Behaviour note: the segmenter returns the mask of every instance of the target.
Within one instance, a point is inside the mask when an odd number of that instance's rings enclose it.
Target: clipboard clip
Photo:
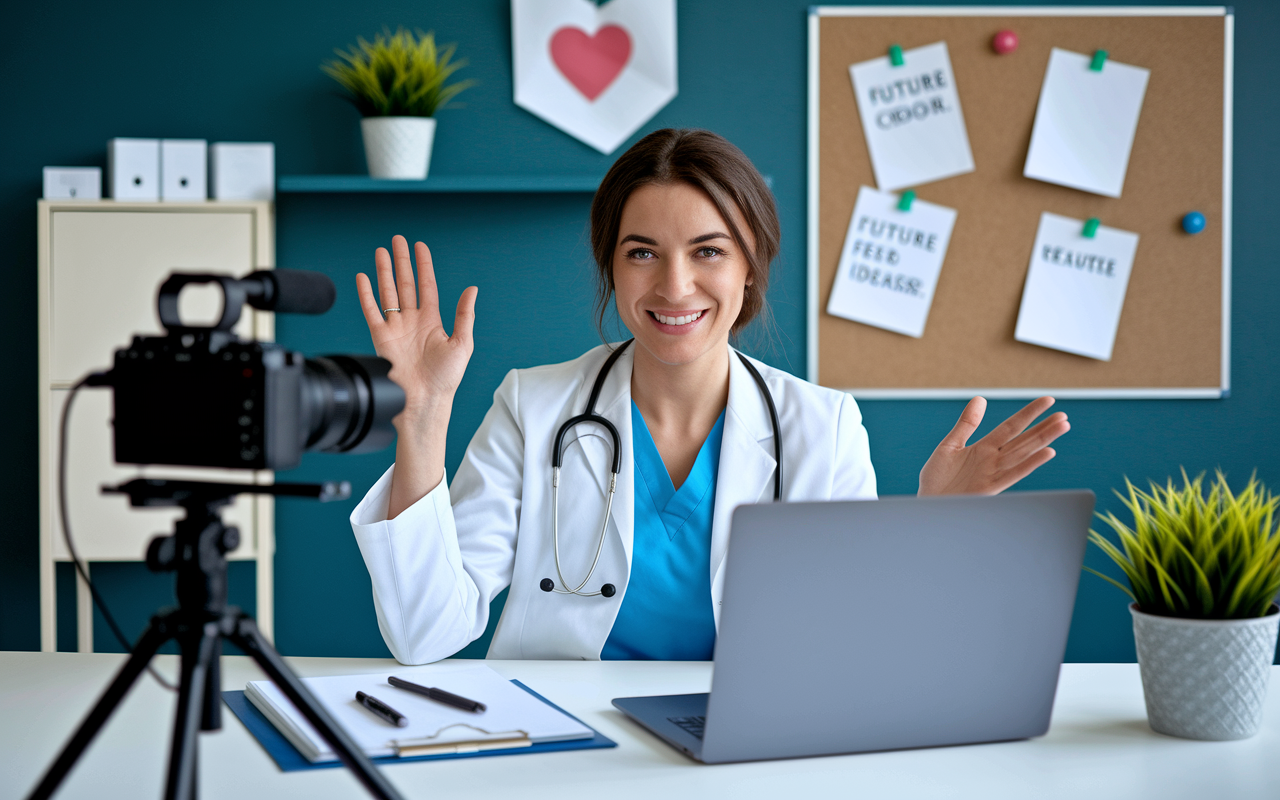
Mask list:
[[[427,755],[472,753],[486,750],[519,748],[532,746],[532,742],[527,731],[517,729],[512,731],[492,732],[474,725],[460,722],[448,725],[427,736],[408,739],[392,740],[389,744],[396,752],[397,757]],[[460,727],[469,728],[481,735],[466,739],[442,742],[439,737],[451,729]]]

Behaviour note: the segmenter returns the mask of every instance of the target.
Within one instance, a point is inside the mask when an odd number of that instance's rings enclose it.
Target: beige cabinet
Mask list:
[[[56,649],[55,562],[70,560],[57,511],[58,425],[69,388],[85,373],[110,368],[115,350],[128,344],[134,334],[162,334],[155,307],[158,286],[171,271],[223,272],[239,276],[274,264],[272,205],[266,202],[132,203],[108,201],[41,201],[38,207],[39,263],[39,361],[41,526],[40,534],[41,648],[47,652]],[[85,387],[76,397],[68,439],[68,513],[77,551],[84,561],[142,561],[148,541],[156,534],[169,532],[181,509],[132,509],[123,495],[102,495],[99,488],[140,476],[269,483],[273,473],[114,464],[112,457],[110,389]],[[257,560],[257,621],[266,636],[272,637],[272,561],[274,546],[271,497],[239,496],[223,518],[241,529],[241,545],[229,558]],[[212,291],[184,291],[181,304],[184,320],[215,318],[221,301]],[[88,590],[77,577],[78,643],[80,652],[92,651],[92,607]],[[246,308],[236,332],[245,338],[273,339],[273,315]]]

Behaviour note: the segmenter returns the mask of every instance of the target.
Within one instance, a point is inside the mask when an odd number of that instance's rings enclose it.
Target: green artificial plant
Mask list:
[[[363,116],[409,116],[430,117],[458,94],[473,84],[470,80],[445,84],[451,75],[466,64],[465,60],[452,61],[457,45],[451,44],[438,49],[432,32],[415,34],[403,28],[398,28],[394,34],[388,29],[377,35],[372,43],[361,37],[349,51],[335,50],[340,59],[327,62],[320,67],[347,91],[347,97]]]
[[[1211,619],[1239,619],[1265,616],[1271,608],[1280,586],[1280,535],[1273,524],[1279,501],[1253,476],[1242,491],[1233,494],[1220,470],[1205,497],[1203,473],[1192,480],[1182,471],[1183,486],[1176,488],[1171,477],[1163,488],[1152,481],[1150,493],[1138,489],[1126,478],[1128,497],[1116,492],[1134,518],[1131,527],[1110,512],[1098,515],[1119,537],[1120,547],[1096,531],[1090,530],[1090,540],[1107,554],[1125,572],[1129,588],[1094,569],[1084,568],[1124,590],[1144,613],[1173,617]]]

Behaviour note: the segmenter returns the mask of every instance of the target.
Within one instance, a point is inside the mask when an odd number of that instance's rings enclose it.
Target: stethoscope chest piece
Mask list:
[[[580,593],[584,596],[590,596],[597,594],[606,598],[613,597],[616,593],[616,587],[610,583],[604,583],[598,593]],[[550,578],[544,578],[540,583],[541,590],[548,593],[555,592],[555,582]]]

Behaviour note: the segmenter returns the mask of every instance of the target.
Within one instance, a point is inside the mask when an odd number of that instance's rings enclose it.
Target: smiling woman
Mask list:
[[[761,312],[780,233],[773,198],[752,163],[735,146],[707,130],[661,130],[647,136],[619,159],[601,184],[591,208],[592,244],[600,275],[598,324],[611,302],[635,341],[598,347],[570,362],[508,372],[450,485],[444,479],[444,449],[453,398],[471,355],[477,286],[461,294],[452,337],[442,329],[430,250],[416,243],[417,281],[405,238],[375,252],[378,300],[366,275],[356,276],[362,307],[378,353],[392,362],[391,377],[406,390],[406,408],[398,418],[397,460],[352,513],[353,530],[372,579],[380,629],[394,656],[408,664],[448,657],[485,632],[490,601],[505,588],[511,588],[488,655],[495,658],[709,659],[714,645],[731,511],[737,505],[774,499],[793,501],[875,499],[876,481],[858,406],[849,395],[813,385],[735,352],[729,340]],[[1061,412],[1030,426],[1054,401],[1037,399],[971,446],[966,443],[984,415],[985,401],[975,397],[920,472],[920,493],[998,493],[1054,456],[1049,444],[1070,428]]]

